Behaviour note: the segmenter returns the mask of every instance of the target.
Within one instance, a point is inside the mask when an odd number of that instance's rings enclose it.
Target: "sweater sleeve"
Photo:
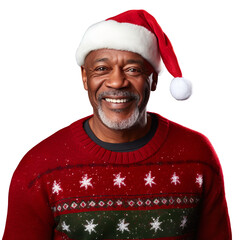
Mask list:
[[[225,197],[224,184],[222,170],[218,159],[214,151],[214,161],[217,167],[212,167],[207,171],[205,175],[204,196],[202,204],[202,209],[199,221],[199,224],[197,240],[204,240],[208,239],[221,240],[232,240],[230,222],[228,212],[227,205]]]
[[[47,195],[39,179],[35,184],[31,185],[29,180],[38,175],[36,171],[37,167],[32,160],[32,163],[27,162],[23,159],[14,173],[11,183],[9,193],[8,211],[7,218],[3,240],[31,240],[51,240],[53,233],[53,227],[54,223],[50,207],[49,207]]]

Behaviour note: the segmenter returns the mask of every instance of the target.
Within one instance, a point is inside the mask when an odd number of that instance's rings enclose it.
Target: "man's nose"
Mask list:
[[[109,75],[108,79],[105,82],[106,86],[110,88],[120,89],[121,88],[125,88],[129,85],[129,81],[126,78],[126,76],[124,72],[121,68],[114,68]]]

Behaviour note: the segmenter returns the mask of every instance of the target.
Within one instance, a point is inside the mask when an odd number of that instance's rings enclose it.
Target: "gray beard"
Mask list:
[[[129,118],[121,121],[112,121],[108,118],[106,116],[103,110],[102,111],[101,103],[98,108],[98,113],[100,118],[104,125],[106,125],[108,128],[116,130],[121,130],[128,129],[135,125],[136,124],[140,114],[139,110],[137,106],[136,107],[134,111]]]
[[[117,130],[121,130],[128,129],[135,125],[137,123],[140,113],[139,109],[138,108],[139,96],[135,94],[128,91],[127,91],[113,90],[115,91],[110,91],[101,93],[98,97],[99,104],[98,107],[98,114],[101,120],[104,125],[111,129]],[[136,105],[134,111],[129,118],[121,121],[113,121],[108,118],[107,117],[102,109],[101,102],[101,100],[106,96],[127,96],[132,98],[136,100]],[[113,110],[115,109],[111,110],[116,113],[121,112],[121,110]]]

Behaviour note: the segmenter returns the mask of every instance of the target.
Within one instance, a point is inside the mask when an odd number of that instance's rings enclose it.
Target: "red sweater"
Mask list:
[[[107,239],[140,239],[217,240],[231,240],[231,232],[224,190],[223,177],[219,161],[210,143],[203,135],[158,116],[158,127],[154,136],[146,145],[133,152],[112,152],[101,147],[91,140],[83,129],[83,123],[88,117],[80,120],[54,134],[36,146],[25,155],[14,173],[10,187],[8,216],[3,240],[14,240]]]

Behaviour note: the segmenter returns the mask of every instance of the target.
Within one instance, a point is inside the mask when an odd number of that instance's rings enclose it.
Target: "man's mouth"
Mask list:
[[[99,94],[98,99],[99,103],[101,100],[105,100],[106,102],[113,103],[124,103],[129,102],[133,100],[139,101],[139,95],[136,94],[128,91],[123,91],[115,90],[113,91],[103,92]]]
[[[109,91],[100,93],[97,99],[98,99],[99,102],[99,106],[104,108],[106,111],[106,109],[110,110],[114,112],[123,112],[130,111],[135,105],[136,107],[139,101],[139,95],[135,93],[127,91],[113,90],[115,91]]]
[[[125,103],[130,101],[132,99],[127,98],[129,99],[125,98],[121,98],[123,99],[119,98],[115,99],[117,98],[105,98],[105,101],[112,103]]]

